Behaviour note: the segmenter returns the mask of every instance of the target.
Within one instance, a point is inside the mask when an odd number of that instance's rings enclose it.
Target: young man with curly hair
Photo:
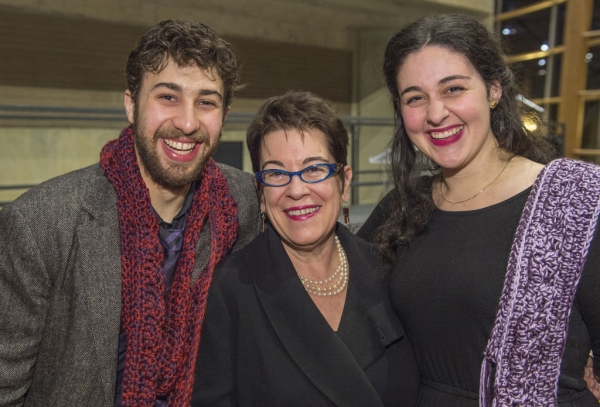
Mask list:
[[[139,406],[184,406],[189,400],[207,292],[215,265],[230,251],[241,248],[259,232],[259,212],[252,176],[211,160],[235,91],[239,86],[239,66],[231,46],[203,24],[165,20],[146,33],[129,56],[126,73],[127,85],[124,102],[130,126],[102,149],[100,163],[53,179],[33,188],[0,211],[0,405]]]

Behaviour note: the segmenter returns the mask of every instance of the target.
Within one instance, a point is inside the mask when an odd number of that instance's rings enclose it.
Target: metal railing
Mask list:
[[[124,109],[108,108],[70,107],[52,106],[13,105],[6,104],[0,104],[0,121],[19,121],[23,120],[30,121],[73,121],[77,122],[86,121],[94,122],[101,121],[128,121]]]
[[[35,186],[37,185],[35,184],[29,184],[25,185],[0,185],[0,191],[5,190],[19,190],[23,189],[26,190]],[[0,201],[0,208],[11,202],[12,201]]]
[[[114,123],[127,122],[127,118],[123,108],[100,108],[56,106],[41,106],[0,104],[0,126],[20,125],[53,126],[70,122],[75,126],[85,123],[94,126],[104,122]],[[385,170],[359,170],[360,131],[362,126],[390,127],[390,137],[392,136],[394,123],[393,118],[362,117],[339,115],[340,119],[349,130],[349,135],[351,142],[351,155],[349,160],[354,172],[354,177],[351,185],[352,189],[351,204],[358,204],[358,189],[362,187],[382,186],[386,187],[388,178]],[[230,112],[225,123],[245,125],[249,124],[255,115],[251,113]],[[0,185],[0,191],[13,190],[26,190],[36,185]],[[367,175],[372,176],[380,173],[380,180],[372,181],[361,181],[361,175]],[[8,203],[11,201],[0,201],[0,208]]]

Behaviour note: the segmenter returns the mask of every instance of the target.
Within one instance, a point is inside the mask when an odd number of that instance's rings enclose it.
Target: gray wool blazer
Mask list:
[[[0,406],[112,406],[114,402],[121,306],[121,275],[119,227],[115,191],[97,164],[50,180],[30,190],[0,211]],[[252,177],[234,168],[219,164],[229,183],[229,189],[237,202],[240,231],[234,250],[244,247],[258,232],[260,224],[258,201]],[[207,263],[209,254],[209,226],[205,225],[198,242],[196,262],[193,277],[194,281]]]

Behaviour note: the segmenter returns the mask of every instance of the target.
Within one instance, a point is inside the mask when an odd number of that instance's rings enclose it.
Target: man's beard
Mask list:
[[[136,149],[142,165],[153,180],[158,184],[166,188],[179,187],[187,185],[199,178],[203,170],[206,163],[215,151],[221,136],[220,134],[218,140],[212,146],[209,136],[199,131],[187,136],[183,134],[180,130],[174,129],[164,130],[158,129],[150,140],[143,132],[140,126],[136,125],[141,122],[136,118],[134,126],[134,138]],[[158,144],[164,142],[160,139],[175,139],[185,137],[196,142],[200,142],[204,145],[200,148],[206,148],[205,152],[201,159],[194,164],[191,162],[182,163],[170,162],[166,165],[161,164],[157,150]]]

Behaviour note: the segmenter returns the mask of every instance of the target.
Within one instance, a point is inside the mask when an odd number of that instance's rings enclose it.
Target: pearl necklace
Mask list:
[[[348,280],[348,264],[345,252],[337,236],[335,236],[335,241],[338,252],[339,264],[335,272],[329,277],[323,280],[318,281],[312,280],[299,274],[297,274],[307,292],[312,295],[323,296],[334,296],[342,292],[346,288]],[[329,286],[324,286],[329,283],[336,280],[334,284]]]

